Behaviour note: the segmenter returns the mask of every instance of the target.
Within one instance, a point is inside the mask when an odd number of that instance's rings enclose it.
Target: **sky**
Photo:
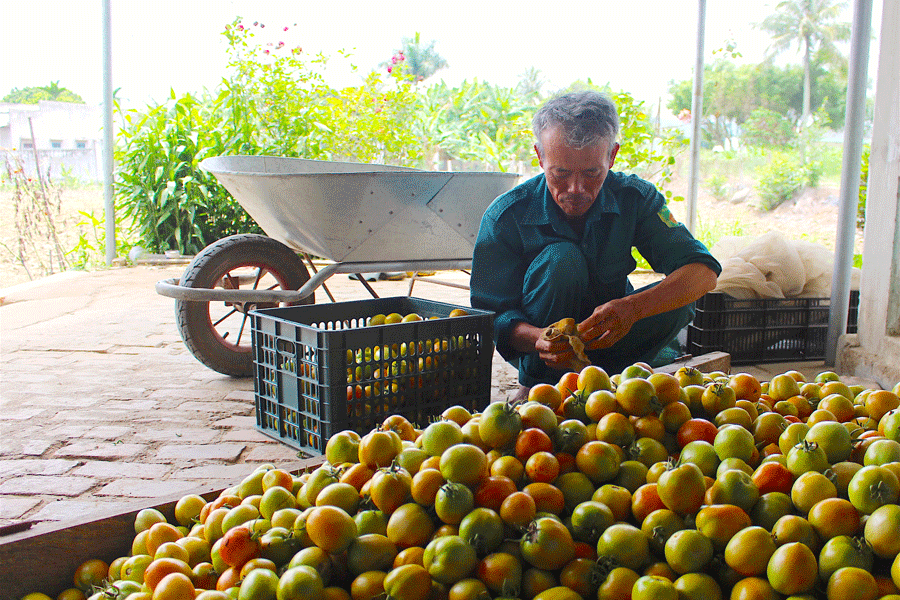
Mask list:
[[[552,3],[457,0],[442,2],[330,0],[158,0],[154,2],[111,0],[112,46],[112,83],[124,105],[138,107],[165,100],[173,89],[177,95],[215,88],[226,73],[224,26],[239,16],[249,25],[255,21],[266,25],[258,41],[301,46],[306,54],[321,52],[332,58],[326,70],[331,86],[353,85],[400,48],[402,39],[420,33],[423,42],[435,41],[435,49],[450,65],[428,81],[442,79],[451,86],[471,79],[512,87],[529,67],[540,70],[548,93],[582,78],[628,92],[649,104],[666,103],[668,82],[691,78],[696,59],[698,2],[691,0],[633,0],[629,2],[579,1]],[[14,88],[48,85],[52,80],[80,95],[90,105],[102,101],[102,0],[36,0],[4,4],[4,33],[0,38],[0,98]],[[707,0],[704,61],[712,61],[714,52],[731,40],[742,55],[736,62],[760,63],[770,37],[752,26],[773,11],[774,1],[756,0],[741,2],[738,11],[733,0]],[[337,57],[340,50],[348,51],[359,72],[353,75],[347,62]],[[874,0],[873,34],[877,36],[880,0]],[[800,64],[799,54],[791,51],[780,60]]]

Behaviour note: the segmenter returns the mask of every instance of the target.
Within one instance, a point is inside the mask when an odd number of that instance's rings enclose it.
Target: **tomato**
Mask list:
[[[546,383],[540,383],[533,386],[529,391],[527,399],[530,401],[537,402],[549,407],[555,412],[561,405],[563,400],[562,394],[556,386]]]
[[[598,558],[607,557],[614,559],[618,565],[637,571],[641,570],[650,560],[649,538],[643,531],[627,523],[620,522],[608,527],[601,535],[597,545]]]
[[[800,513],[805,515],[811,510],[813,506],[822,500],[829,498],[837,498],[837,493],[836,486],[824,475],[815,471],[812,471],[801,474],[795,481],[791,491],[791,498],[795,506]]]
[[[398,414],[388,416],[382,423],[381,429],[387,431],[394,431],[400,437],[402,441],[415,441],[417,435],[415,429],[406,417]],[[356,461],[347,461],[351,463]]]
[[[227,565],[234,567],[239,567],[252,558],[257,557],[260,553],[261,548],[259,538],[246,526],[239,526],[228,530],[223,536],[219,550],[220,556]]]
[[[384,579],[383,587],[388,597],[397,600],[425,600],[430,596],[432,589],[432,580],[428,572],[423,566],[414,564],[407,564],[391,570]]]
[[[753,524],[771,530],[777,520],[783,516],[793,513],[794,507],[791,499],[788,495],[781,492],[770,492],[761,496],[749,513]]]
[[[298,493],[298,501],[301,492],[309,506],[314,506],[318,494],[328,485],[332,483],[338,483],[340,480],[340,473],[330,465],[326,464],[318,468],[314,471]]]
[[[550,452],[540,451],[532,454],[525,462],[525,474],[529,481],[534,482],[538,482],[549,483],[555,480],[559,474],[560,470],[559,462],[555,455]]]
[[[815,424],[810,428],[806,435],[805,439],[810,442],[815,442],[824,449],[829,463],[834,464],[848,459],[852,450],[852,446],[850,432],[842,424],[835,421],[824,421]]]
[[[505,448],[513,445],[516,438],[522,430],[522,418],[512,404],[501,402],[495,402],[489,404],[482,413],[479,424],[479,430],[483,441],[491,448]]]
[[[776,548],[774,539],[770,532],[759,526],[750,526],[736,533],[729,541],[725,548],[724,554],[725,562],[738,573],[747,577],[759,575],[765,572],[769,561]]]
[[[633,493],[641,485],[648,482],[648,467],[639,461],[631,460],[625,460],[620,463],[618,473],[611,483],[625,488]]]
[[[485,583],[489,590],[498,595],[515,595],[521,587],[522,573],[522,564],[518,558],[508,553],[498,552],[487,555],[480,561],[476,569],[476,574],[479,580]]]
[[[390,467],[378,469],[372,477],[369,489],[369,497],[376,508],[389,515],[405,502],[411,493],[412,483],[412,476],[404,469],[395,465]]]
[[[578,504],[573,510],[571,516],[571,529],[574,540],[589,543],[595,546],[602,532],[616,521],[611,509],[601,502],[590,500]]]
[[[589,439],[587,429],[584,423],[576,419],[566,419],[561,422],[554,434],[554,445],[557,451],[566,453],[574,456],[577,452]],[[599,438],[599,428],[598,430],[598,440]]]
[[[528,401],[517,408],[521,418],[523,430],[532,428],[541,430],[549,436],[552,436],[558,424],[558,421],[554,409],[547,405],[539,402],[532,401]],[[542,385],[546,385],[555,390],[555,387],[544,384]]]
[[[374,430],[360,438],[358,450],[359,461],[373,469],[389,466],[396,457],[402,450],[402,439],[393,431],[384,431]]]
[[[568,529],[560,521],[545,517],[534,520],[528,527],[520,543],[520,549],[522,556],[528,563],[537,568],[552,571],[560,568],[574,558],[575,554],[574,542]]]
[[[533,599],[536,600],[584,600],[581,595],[569,588],[564,586],[557,586],[541,592]]]
[[[588,394],[601,390],[612,390],[612,385],[608,374],[603,368],[593,365],[588,365],[581,370],[578,376],[577,383],[578,389]]]
[[[110,566],[102,560],[98,559],[90,559],[80,564],[77,568],[73,577],[74,586],[83,592],[90,592],[95,587],[99,587],[106,580],[109,573]]]
[[[416,503],[412,502],[401,506],[391,514],[386,527],[386,534],[389,540],[402,549],[414,546],[424,546],[434,533],[435,527],[425,508]]]
[[[398,552],[397,546],[384,535],[376,534],[364,534],[353,541],[347,551],[346,565],[351,575],[355,577],[367,571],[388,571],[392,566]]]
[[[522,491],[531,496],[535,501],[538,512],[545,512],[557,515],[561,514],[565,507],[565,498],[561,490],[554,485],[542,482],[534,482],[525,486]]]
[[[475,549],[459,536],[451,535],[437,538],[428,543],[423,554],[423,565],[434,580],[447,585],[451,585],[468,576],[476,568],[478,561]]]
[[[750,462],[755,445],[753,437],[749,430],[737,425],[725,425],[719,430],[714,439],[713,445],[717,455],[721,461],[727,458],[739,458],[746,463]]]
[[[632,493],[624,487],[612,484],[604,484],[596,490],[591,499],[600,502],[609,507],[613,513],[616,521],[625,521],[631,518]]]
[[[678,600],[678,592],[672,581],[660,576],[645,575],[638,578],[633,587],[631,597],[634,600]]]
[[[900,554],[900,513],[900,507],[896,504],[886,504],[873,511],[866,521],[864,529],[864,538],[876,555],[884,559],[891,559]]]
[[[855,567],[845,567],[835,571],[828,580],[826,593],[829,600],[875,600],[878,596],[878,587],[874,577],[871,573],[863,569]]]
[[[167,575],[158,583],[153,591],[153,600],[193,600],[195,596],[195,588],[189,576],[182,573],[175,572]]]
[[[822,582],[828,581],[834,572],[843,567],[856,567],[871,571],[873,563],[873,555],[871,549],[860,539],[847,536],[837,536],[825,542],[820,551],[818,559],[819,577]]]
[[[618,473],[620,465],[620,453],[612,444],[601,441],[589,441],[578,450],[575,456],[575,461],[579,470],[586,475],[596,486],[614,479]]]
[[[504,499],[501,505],[499,513],[503,521],[507,524],[515,528],[523,528],[529,524],[534,518],[537,511],[535,501],[533,497],[521,491],[518,491],[511,494]]]
[[[330,553],[341,552],[347,549],[357,536],[356,523],[348,513],[342,509],[330,506],[313,507],[306,520],[306,530],[310,538],[315,545]]]
[[[825,541],[839,535],[855,536],[860,528],[860,516],[857,510],[848,500],[837,498],[828,498],[818,502],[809,511],[808,519],[821,540]]]
[[[747,400],[754,403],[759,400],[761,392],[761,384],[757,378],[747,373],[738,373],[731,376],[727,385],[734,390],[736,399],[739,400]]]
[[[817,410],[825,410],[833,414],[835,419],[841,423],[849,421],[854,418],[855,414],[853,403],[848,397],[842,394],[828,394],[826,391],[826,386],[822,386],[822,392],[823,396],[817,406]]]
[[[772,528],[772,534],[778,546],[794,542],[799,542],[804,544],[811,549],[814,553],[818,553],[821,544],[811,524],[804,518],[800,516],[791,514],[783,516],[776,521]]]
[[[712,443],[702,440],[696,440],[690,442],[682,448],[679,458],[679,464],[691,463],[697,465],[705,476],[714,476],[720,461]]]
[[[520,482],[524,474],[524,465],[518,459],[513,456],[500,456],[490,464],[490,476],[505,476],[515,482]]]
[[[705,413],[709,418],[713,418],[721,412],[726,409],[734,407],[737,400],[734,389],[722,383],[715,383],[707,386],[701,397],[701,402]]]
[[[479,579],[473,577],[460,580],[452,585],[448,592],[448,600],[491,600],[491,595],[485,584]]]
[[[749,515],[742,509],[734,505],[726,504],[716,504],[702,507],[695,517],[695,525],[698,531],[710,539],[716,552],[722,552],[732,537],[739,531],[752,525]]]
[[[824,449],[816,443],[807,441],[805,439],[791,448],[787,454],[787,467],[796,478],[804,473],[810,471],[815,471],[821,473],[828,469],[830,465]]]
[[[460,425],[453,421],[442,420],[434,422],[428,425],[423,431],[421,438],[422,444],[422,449],[430,456],[441,456],[443,452],[452,446],[463,443],[463,433]],[[481,430],[479,426],[479,434]]]
[[[871,443],[865,452],[863,463],[866,466],[881,466],[893,462],[900,462],[900,442],[884,438],[886,439],[878,439]]]
[[[468,487],[460,483],[446,483],[439,488],[436,494],[434,504],[435,510],[438,517],[443,523],[457,525],[461,522],[463,517],[471,511],[474,506],[474,494]]]
[[[597,440],[617,445],[621,447],[628,447],[636,438],[636,432],[634,426],[626,415],[617,412],[613,412],[603,416],[597,424],[596,435]]]
[[[759,465],[751,476],[752,481],[762,495],[771,492],[778,492],[789,494],[791,490],[794,480],[792,473],[788,470],[786,466],[776,462],[767,462]]]
[[[703,503],[706,489],[703,473],[697,465],[690,463],[686,463],[664,472],[660,477],[657,483],[657,492],[664,505],[671,510],[681,515],[693,514],[697,512]]]
[[[508,496],[517,491],[516,485],[512,480],[507,477],[501,476],[490,476],[485,478],[481,481],[474,494],[475,505],[480,507],[489,508],[498,512],[503,502]]]
[[[585,415],[593,422],[598,422],[606,415],[617,411],[618,405],[614,391],[604,389],[592,392],[588,396],[585,403]]]
[[[848,498],[855,508],[862,514],[871,514],[880,506],[897,503],[900,496],[900,483],[894,473],[884,466],[864,466],[852,476],[848,485]]]
[[[800,388],[797,381],[793,378],[786,374],[780,374],[775,376],[770,380],[768,388],[768,395],[775,401],[785,400],[790,397],[800,394]]]
[[[267,569],[254,569],[247,574],[242,580],[240,585],[239,600],[267,600],[276,598],[279,579],[275,572]]]
[[[746,512],[750,511],[758,500],[760,495],[750,476],[746,472],[735,469],[729,469],[716,476],[715,483],[707,490],[705,501],[709,504],[732,504],[741,508]]]
[[[387,573],[382,571],[368,571],[355,577],[350,585],[350,591],[352,600],[377,600],[385,596],[384,583]],[[292,596],[286,596],[292,598]]]
[[[359,462],[359,455],[360,435],[354,431],[348,430],[344,430],[333,435],[326,444],[325,455],[327,461],[332,465],[336,465],[344,463],[355,463]]]
[[[632,377],[621,382],[616,388],[615,392],[617,401],[626,414],[642,417],[653,412],[659,412],[662,408],[653,385],[650,381],[642,377]]]
[[[712,559],[714,550],[712,541],[697,530],[689,529],[683,529],[672,534],[665,543],[664,550],[666,561],[673,570],[679,575],[690,572],[698,572],[704,569]]]
[[[496,550],[503,540],[504,529],[503,522],[498,513],[489,508],[475,508],[464,517],[459,525],[459,536],[470,544],[479,555],[485,555]]]
[[[476,487],[483,477],[487,476],[488,470],[487,458],[484,452],[479,448],[469,444],[459,443],[448,448],[441,454],[440,463],[440,472],[448,482],[462,483],[471,487]]]
[[[680,599],[687,600],[722,600],[722,591],[719,585],[714,578],[707,574],[703,573],[686,573],[675,580],[673,584],[678,592]]]

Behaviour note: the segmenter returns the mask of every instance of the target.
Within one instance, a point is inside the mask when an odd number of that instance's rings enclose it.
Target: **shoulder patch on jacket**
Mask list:
[[[671,228],[679,226],[680,224],[674,217],[671,213],[665,204],[657,214],[666,226]]]

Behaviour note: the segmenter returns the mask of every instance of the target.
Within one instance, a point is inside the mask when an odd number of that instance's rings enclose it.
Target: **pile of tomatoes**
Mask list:
[[[513,600],[686,600],[805,598],[836,600],[900,599],[900,383],[891,391],[850,387],[829,371],[809,382],[793,370],[762,383],[749,374],[702,373],[687,367],[670,376],[638,363],[611,377],[594,365],[563,376],[556,385],[535,385],[523,403],[496,402],[475,415],[456,405],[420,429],[398,414],[363,436],[347,430],[329,439],[323,466],[299,475],[266,464],[211,502],[191,494],[177,503],[174,524],[152,508],[138,514],[131,553],[110,563],[90,560],[77,571],[74,582],[93,600],[127,598],[131,600]],[[62,600],[84,598],[74,587],[58,597]]]

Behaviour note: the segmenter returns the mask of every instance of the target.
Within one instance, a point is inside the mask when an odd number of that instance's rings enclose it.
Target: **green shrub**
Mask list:
[[[760,208],[767,211],[772,210],[784,202],[790,200],[801,189],[808,179],[808,174],[806,170],[797,160],[782,154],[776,154],[768,163],[759,168],[757,173],[758,177],[757,189],[760,197]]]
[[[707,178],[704,182],[710,194],[715,198],[720,201],[727,199],[728,194],[727,183],[727,179],[724,175],[716,174]]]
[[[742,124],[743,140],[747,145],[766,147],[787,147],[795,141],[797,136],[789,119],[781,114],[766,108],[757,108],[752,112],[747,120]]]
[[[867,190],[868,173],[869,169],[870,147],[866,144],[863,149],[861,161],[859,195],[856,220],[858,229],[865,227],[866,212]]]

